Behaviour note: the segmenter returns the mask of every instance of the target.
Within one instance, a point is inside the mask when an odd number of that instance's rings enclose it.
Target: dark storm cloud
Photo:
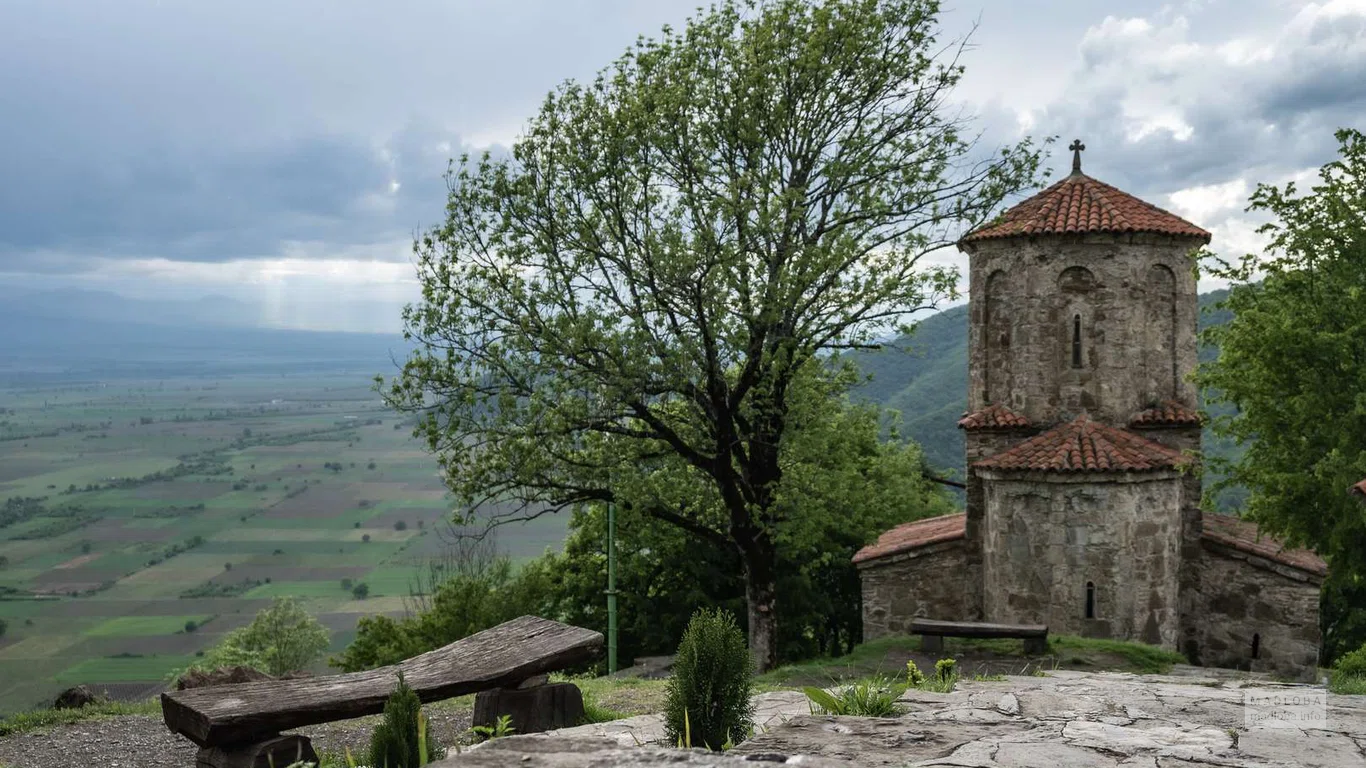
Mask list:
[[[565,77],[590,75],[642,32],[690,13],[693,3],[576,2],[395,0],[391,3],[336,3],[317,0],[162,3],[151,0],[90,0],[82,3],[16,3],[0,7],[0,272],[80,269],[80,256],[149,257],[202,261],[278,256],[292,240],[325,244],[317,253],[404,238],[437,221],[444,210],[446,160],[469,147],[463,136],[501,137],[532,113],[546,91]]]
[[[44,250],[97,250],[101,255],[164,256],[187,260],[213,260],[274,255],[281,241],[332,241],[351,244],[433,223],[444,203],[444,173],[449,154],[440,150],[444,141],[454,154],[463,150],[459,138],[434,131],[407,130],[378,147],[346,135],[293,138],[258,149],[225,147],[172,150],[147,146],[131,152],[125,144],[116,154],[92,145],[73,147],[57,164],[40,157],[10,157],[10,182],[0,187],[0,247],[13,259]]]

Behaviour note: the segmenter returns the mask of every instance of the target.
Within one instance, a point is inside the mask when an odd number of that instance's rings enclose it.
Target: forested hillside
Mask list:
[[[872,378],[856,390],[856,397],[871,400],[900,413],[902,420],[901,434],[920,443],[928,460],[937,468],[962,476],[964,456],[963,434],[955,425],[966,409],[968,308],[964,305],[949,309],[921,321],[912,335],[900,338],[878,351],[858,353],[852,356],[860,369]],[[1227,293],[1221,289],[1199,296],[1200,326],[1227,321],[1226,313],[1214,307]],[[1224,443],[1212,439],[1207,432],[1205,450],[1218,453],[1228,450]],[[1213,349],[1201,349],[1202,362],[1216,353]]]

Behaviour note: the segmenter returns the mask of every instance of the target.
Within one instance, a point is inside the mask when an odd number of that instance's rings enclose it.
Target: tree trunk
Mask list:
[[[776,612],[776,550],[766,536],[759,535],[755,537],[743,551],[750,649],[754,662],[756,675],[767,672],[776,666],[777,617]]]

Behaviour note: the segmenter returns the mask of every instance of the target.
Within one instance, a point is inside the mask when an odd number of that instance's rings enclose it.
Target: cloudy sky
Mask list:
[[[695,0],[0,0],[0,294],[67,288],[107,290],[138,298],[226,296],[251,303],[261,325],[397,331],[399,307],[414,296],[411,235],[440,220],[446,160],[466,149],[510,144],[548,91],[564,79],[588,79],[636,39],[691,15]],[[1080,0],[954,0],[940,17],[945,38],[961,35],[978,22],[957,99],[980,117],[979,128],[1005,142],[1023,133],[1060,136],[1051,159],[1055,177],[1068,171],[1067,141],[1083,138],[1087,173],[1183,215],[1215,233],[1214,249],[1236,254],[1259,248],[1254,222],[1242,210],[1257,181],[1307,180],[1335,154],[1334,128],[1366,126],[1366,0],[1194,0],[1182,3]]]

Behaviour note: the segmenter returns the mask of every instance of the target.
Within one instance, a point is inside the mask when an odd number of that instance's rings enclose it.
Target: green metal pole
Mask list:
[[[608,657],[608,670],[609,674],[617,672],[617,612],[615,576],[616,565],[615,540],[616,519],[614,506],[610,501],[607,505],[608,529],[607,554],[608,558],[608,585],[607,589],[608,629],[607,647]]]

